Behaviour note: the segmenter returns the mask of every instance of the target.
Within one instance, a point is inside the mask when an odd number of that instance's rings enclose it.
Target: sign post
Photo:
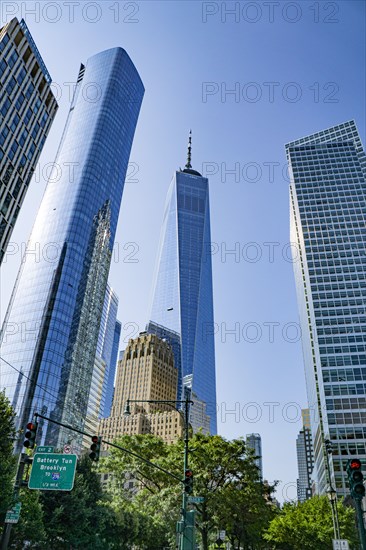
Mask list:
[[[70,454],[66,455],[55,453],[35,453],[33,463],[28,485],[28,489],[46,490],[71,491],[73,487],[77,460],[77,456]]]
[[[193,504],[203,503],[204,501],[204,497],[198,496],[189,496],[188,499],[188,503]]]
[[[5,519],[5,523],[11,523],[13,524],[18,522],[19,520],[21,507],[21,503],[19,502],[15,504],[13,508],[7,511]]]
[[[333,539],[333,550],[349,550],[349,545],[348,540],[342,539]]]

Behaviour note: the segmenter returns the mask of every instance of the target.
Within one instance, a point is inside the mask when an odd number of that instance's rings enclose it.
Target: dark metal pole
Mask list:
[[[362,550],[366,550],[366,536],[364,522],[363,517],[363,513],[362,508],[361,499],[355,499],[355,504],[357,512],[358,526],[361,544],[361,548]]]
[[[336,491],[333,489],[332,482],[330,464],[329,458],[329,454],[332,454],[331,443],[328,439],[324,441],[325,448],[327,468],[328,472],[330,492],[330,499],[332,511],[332,515],[334,535],[334,539],[340,539],[340,534],[338,514],[337,503],[335,498],[335,502],[331,497],[334,492],[336,496]]]
[[[189,410],[190,398],[187,392],[185,403],[185,417],[184,415],[185,423],[184,451],[183,475],[183,479],[185,479],[185,472],[188,468],[189,460]],[[186,519],[187,509],[187,494],[185,488],[185,484],[183,484],[182,495],[182,513],[183,531],[181,534],[181,539],[180,550],[185,550],[186,546],[186,529],[187,523]]]
[[[19,496],[19,489],[21,486],[23,477],[25,462],[25,456],[20,452],[17,468],[16,477],[14,485],[14,493],[15,501]],[[7,550],[8,548],[12,526],[12,523],[4,523],[4,529],[2,534],[1,543],[1,550]]]
[[[153,467],[160,470],[175,479],[181,481],[179,477],[158,465],[131,451],[113,443],[103,439],[101,441],[109,446],[116,448],[133,456]],[[42,418],[61,426],[70,430],[87,436],[91,438],[95,434],[91,434],[75,428],[67,424],[62,423],[45,416],[35,412],[35,417]]]

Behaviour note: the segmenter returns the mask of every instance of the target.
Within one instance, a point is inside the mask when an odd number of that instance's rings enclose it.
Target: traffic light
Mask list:
[[[193,475],[192,470],[188,469],[184,471],[186,472],[185,473],[184,484],[185,492],[189,494],[191,494],[193,490]]]
[[[98,461],[99,459],[100,449],[102,440],[102,436],[92,436],[91,441],[92,439],[92,443],[90,447],[90,451],[89,455],[90,459],[94,461]]]
[[[353,499],[361,500],[365,495],[364,477],[361,470],[361,461],[358,459],[352,459],[348,461],[346,470],[347,470],[348,477],[350,490],[351,495]]]
[[[326,451],[328,454],[332,454],[333,452],[332,443],[329,439],[325,439],[325,443]]]
[[[25,448],[33,449],[35,445],[36,436],[37,432],[38,424],[37,422],[29,422],[26,426],[25,435],[25,439],[23,444]]]

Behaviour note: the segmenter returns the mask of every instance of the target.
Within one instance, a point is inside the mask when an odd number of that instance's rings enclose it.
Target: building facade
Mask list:
[[[91,434],[97,434],[99,422],[100,418],[109,416],[112,402],[114,381],[117,361],[117,357],[121,325],[116,319],[118,307],[118,297],[108,283],[107,284],[103,306],[98,338],[97,347],[88,401],[87,414],[85,421],[85,431]],[[90,438],[83,436],[83,448],[89,448],[90,444]]]
[[[366,350],[365,346],[366,326],[365,304],[366,298],[366,236],[365,219],[366,197],[366,158],[354,120],[344,123],[287,144],[286,149],[290,173],[291,242],[296,246],[296,256],[293,261],[300,317],[308,402],[314,453],[314,473],[317,490],[322,495],[333,485],[340,495],[348,493],[345,468],[348,460],[355,456],[366,460]],[[332,442],[333,454],[329,456],[330,466],[328,470],[325,444],[326,438]]]
[[[89,434],[97,435],[100,419],[100,412],[102,405],[103,389],[106,377],[107,366],[104,360],[97,356],[95,358],[94,365],[90,387],[88,400],[87,411],[84,426],[84,431]],[[90,449],[90,437],[84,435],[82,445],[84,449]]]
[[[173,351],[174,357],[174,363],[177,370],[178,375],[177,392],[176,399],[180,400],[184,399],[182,391],[183,390],[182,379],[181,352],[181,341],[180,334],[163,326],[156,323],[150,321],[146,326],[146,332],[157,335],[158,337],[167,341],[171,346]]]
[[[262,451],[262,444],[261,437],[259,433],[254,433],[246,435],[246,443],[248,447],[254,451],[255,460],[254,461],[259,471],[260,479],[263,480],[263,474]]]
[[[19,21],[15,18],[0,29],[0,87],[2,91],[0,99],[0,179],[1,183],[0,194],[0,264],[2,263],[8,244],[37,163],[55,116],[58,106],[50,86],[52,80],[24,20]]]
[[[175,172],[168,193],[160,242],[150,321],[178,334],[181,340],[180,378],[178,382],[181,389],[185,375],[192,375],[192,390],[198,398],[206,403],[207,413],[210,417],[210,433],[217,433],[214,328],[212,276],[209,195],[208,180],[191,168],[191,148],[189,144],[188,160],[185,169]]]
[[[82,429],[85,421],[110,262],[130,151],[144,91],[143,85],[135,67],[123,48],[114,48],[94,55],[80,69],[68,117],[56,158],[57,165],[73,167],[72,171],[63,170],[57,183],[51,174],[28,244],[30,252],[38,242],[43,252],[37,260],[26,252],[9,305],[2,332],[1,383],[17,412],[17,427],[23,427],[35,412]],[[47,421],[41,421],[39,425],[37,442],[60,448],[66,443],[72,443],[77,448],[82,443],[78,436]],[[97,93],[91,100],[91,88]],[[24,375],[19,379],[21,368]],[[52,250],[47,249],[52,242]]]
[[[185,400],[188,396],[191,402],[189,412],[189,421],[193,431],[195,433],[198,431],[203,431],[201,432],[209,436],[211,427],[210,417],[207,413],[207,406],[206,402],[200,399],[197,395],[192,389],[193,377],[191,373],[190,375],[186,375],[183,379],[183,395]]]
[[[111,409],[115,374],[117,362],[117,357],[119,342],[119,338],[121,326],[117,318],[118,304],[119,300],[117,295],[108,283],[107,286],[104,301],[97,345],[96,357],[105,362],[106,367],[102,390],[102,395],[100,407],[97,413],[98,417],[105,417],[109,416]]]
[[[303,502],[312,496],[312,475],[314,464],[314,459],[311,433],[309,409],[302,409],[303,426],[298,435],[296,444],[298,468],[297,493],[298,502]]]
[[[141,333],[137,339],[130,339],[122,358],[118,365],[116,383],[111,414],[109,418],[100,419],[99,434],[111,442],[122,434],[152,434],[162,438],[168,443],[174,441],[182,435],[184,427],[183,417],[172,405],[160,403],[161,404],[143,403],[147,400],[175,401],[176,397],[178,377],[178,372],[174,364],[174,356],[173,351],[169,343],[153,334]],[[125,415],[127,400],[140,400],[141,403],[130,403],[130,416]]]

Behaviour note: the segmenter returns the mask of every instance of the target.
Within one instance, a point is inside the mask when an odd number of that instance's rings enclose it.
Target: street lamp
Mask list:
[[[337,526],[336,515],[336,504],[337,494],[335,490],[334,490],[332,486],[329,487],[331,488],[327,491],[327,495],[329,499],[332,511],[333,527],[334,533],[334,537],[335,539],[339,539]]]
[[[123,415],[127,417],[131,415],[130,403],[141,403],[164,404],[170,405],[175,408],[176,405],[184,405],[184,416],[182,411],[178,410],[184,421],[184,427],[185,431],[184,438],[184,450],[183,473],[183,477],[182,482],[183,486],[182,493],[182,515],[181,522],[183,527],[183,531],[181,534],[180,550],[183,550],[188,547],[186,543],[187,513],[187,503],[188,501],[185,481],[186,473],[188,469],[189,458],[189,406],[194,403],[190,398],[190,392],[186,390],[186,400],[135,400],[127,399]]]
[[[331,440],[325,438],[324,442],[326,454],[326,458],[327,468],[329,480],[329,490],[327,491],[327,495],[329,499],[331,505],[332,511],[333,527],[334,533],[334,538],[339,540],[340,538],[339,522],[338,515],[337,502],[336,504],[337,498],[337,494],[336,490],[332,486],[331,472],[330,468],[329,455],[333,453]]]

